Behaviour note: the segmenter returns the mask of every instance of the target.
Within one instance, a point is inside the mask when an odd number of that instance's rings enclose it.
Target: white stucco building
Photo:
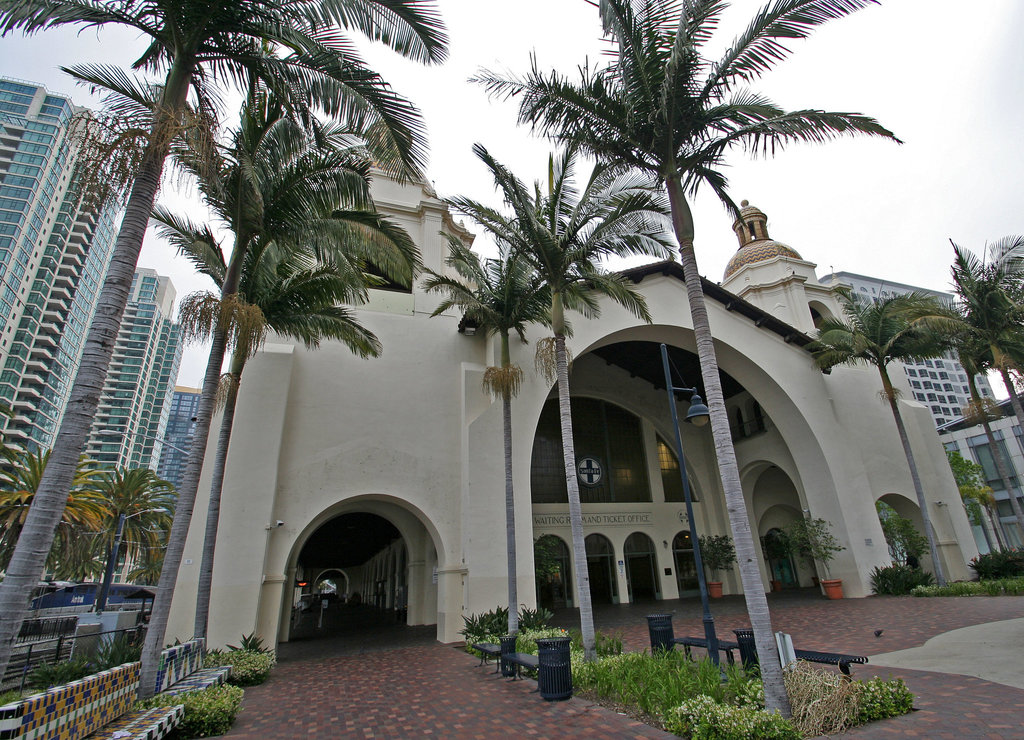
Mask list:
[[[480,388],[485,367],[496,362],[496,343],[466,329],[458,314],[428,317],[439,300],[416,287],[411,293],[377,291],[359,317],[384,343],[383,357],[364,362],[333,343],[313,353],[289,342],[271,341],[246,369],[227,466],[211,615],[210,645],[223,644],[253,630],[269,640],[288,641],[299,587],[329,573],[342,590],[386,607],[406,607],[408,624],[435,624],[439,641],[458,641],[463,615],[489,610],[506,600],[505,521],[501,410]],[[817,317],[839,310],[830,288],[817,282],[814,264],[768,237],[764,213],[747,206],[735,229],[742,245],[721,285],[704,282],[752,529],[761,537],[805,513],[829,520],[845,548],[830,567],[850,598],[869,594],[868,572],[889,561],[874,502],[883,498],[903,514],[919,520],[913,488],[891,414],[878,397],[879,379],[873,368],[838,368],[826,375],[815,368],[805,348]],[[660,263],[626,271],[647,299],[654,323],[646,325],[615,305],[604,305],[599,321],[573,316],[571,377],[578,457],[597,460],[602,480],[581,492],[594,600],[672,599],[694,588],[689,532],[681,496],[658,348],[664,341],[686,382],[701,386],[686,296],[678,264]],[[513,447],[520,602],[535,604],[534,540],[550,534],[560,566],[539,588],[542,601],[560,606],[573,598],[567,507],[551,410],[555,389],[532,370],[537,327],[526,346],[514,342],[514,358],[526,371],[526,381],[513,406]],[[403,224],[418,243],[427,268],[444,270],[444,231],[470,239],[428,187],[379,181],[374,192],[380,209]],[[709,430],[684,426],[684,446],[693,487],[698,533],[724,534],[729,529]],[[958,495],[927,408],[911,399],[902,406],[925,487],[933,502]],[[178,583],[168,639],[190,636],[210,473],[205,472]],[[978,553],[964,512],[948,507],[949,516],[933,516],[946,571],[951,578],[966,577],[965,561]],[[810,586],[814,572],[808,564],[760,562],[767,590],[770,574],[789,585]],[[726,593],[739,591],[738,577],[726,577]],[[904,379],[898,380],[906,400],[914,398]]]

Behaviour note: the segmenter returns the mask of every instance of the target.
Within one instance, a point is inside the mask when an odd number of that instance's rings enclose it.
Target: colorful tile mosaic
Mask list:
[[[130,663],[54,688],[0,708],[0,740],[18,738],[22,740],[76,740],[87,737],[124,716],[135,702],[139,684],[140,664]]]
[[[178,682],[201,669],[205,650],[205,641],[202,637],[166,649],[162,651],[157,673],[155,692],[160,693],[166,690]]]

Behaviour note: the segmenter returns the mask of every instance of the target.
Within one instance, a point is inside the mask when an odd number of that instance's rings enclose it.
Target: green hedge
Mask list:
[[[208,668],[229,665],[233,668],[228,682],[237,686],[251,686],[260,684],[266,681],[276,663],[276,655],[272,652],[259,652],[248,650],[235,649],[226,651],[212,650],[207,653],[203,665]]]
[[[742,707],[720,704],[709,696],[701,695],[687,700],[667,713],[665,717],[666,729],[674,734],[696,740],[746,740],[750,738],[761,740],[800,740],[801,735],[787,720],[777,713],[746,706]]]
[[[923,586],[915,588],[910,592],[912,596],[923,597],[950,596],[972,596],[985,595],[989,596],[1016,595],[1024,594],[1024,578],[1013,578],[1011,579],[990,580],[978,582],[959,582],[951,583],[944,587],[936,586]]]
[[[934,580],[932,575],[917,568],[898,564],[885,567],[876,567],[870,574],[872,591],[876,594],[885,595],[904,595],[909,593],[916,587],[932,585]]]
[[[244,694],[244,690],[236,686],[224,685],[203,690],[173,695],[161,694],[143,702],[140,706],[146,708],[164,706],[184,705],[184,716],[181,724],[175,729],[173,737],[183,740],[216,736],[225,734],[231,727],[239,710]]]

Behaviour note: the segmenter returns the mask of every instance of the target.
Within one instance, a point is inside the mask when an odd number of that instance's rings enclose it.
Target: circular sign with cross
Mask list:
[[[596,486],[600,484],[603,478],[603,469],[600,461],[592,457],[584,457],[579,460],[577,466],[577,471],[580,482],[587,486]]]

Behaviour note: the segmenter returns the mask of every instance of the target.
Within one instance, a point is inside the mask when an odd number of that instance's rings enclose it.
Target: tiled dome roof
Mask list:
[[[740,218],[733,225],[741,247],[730,260],[723,275],[726,280],[743,266],[782,256],[795,259],[802,259],[798,252],[787,245],[769,238],[766,225],[767,219],[764,213],[744,200],[741,204]]]

